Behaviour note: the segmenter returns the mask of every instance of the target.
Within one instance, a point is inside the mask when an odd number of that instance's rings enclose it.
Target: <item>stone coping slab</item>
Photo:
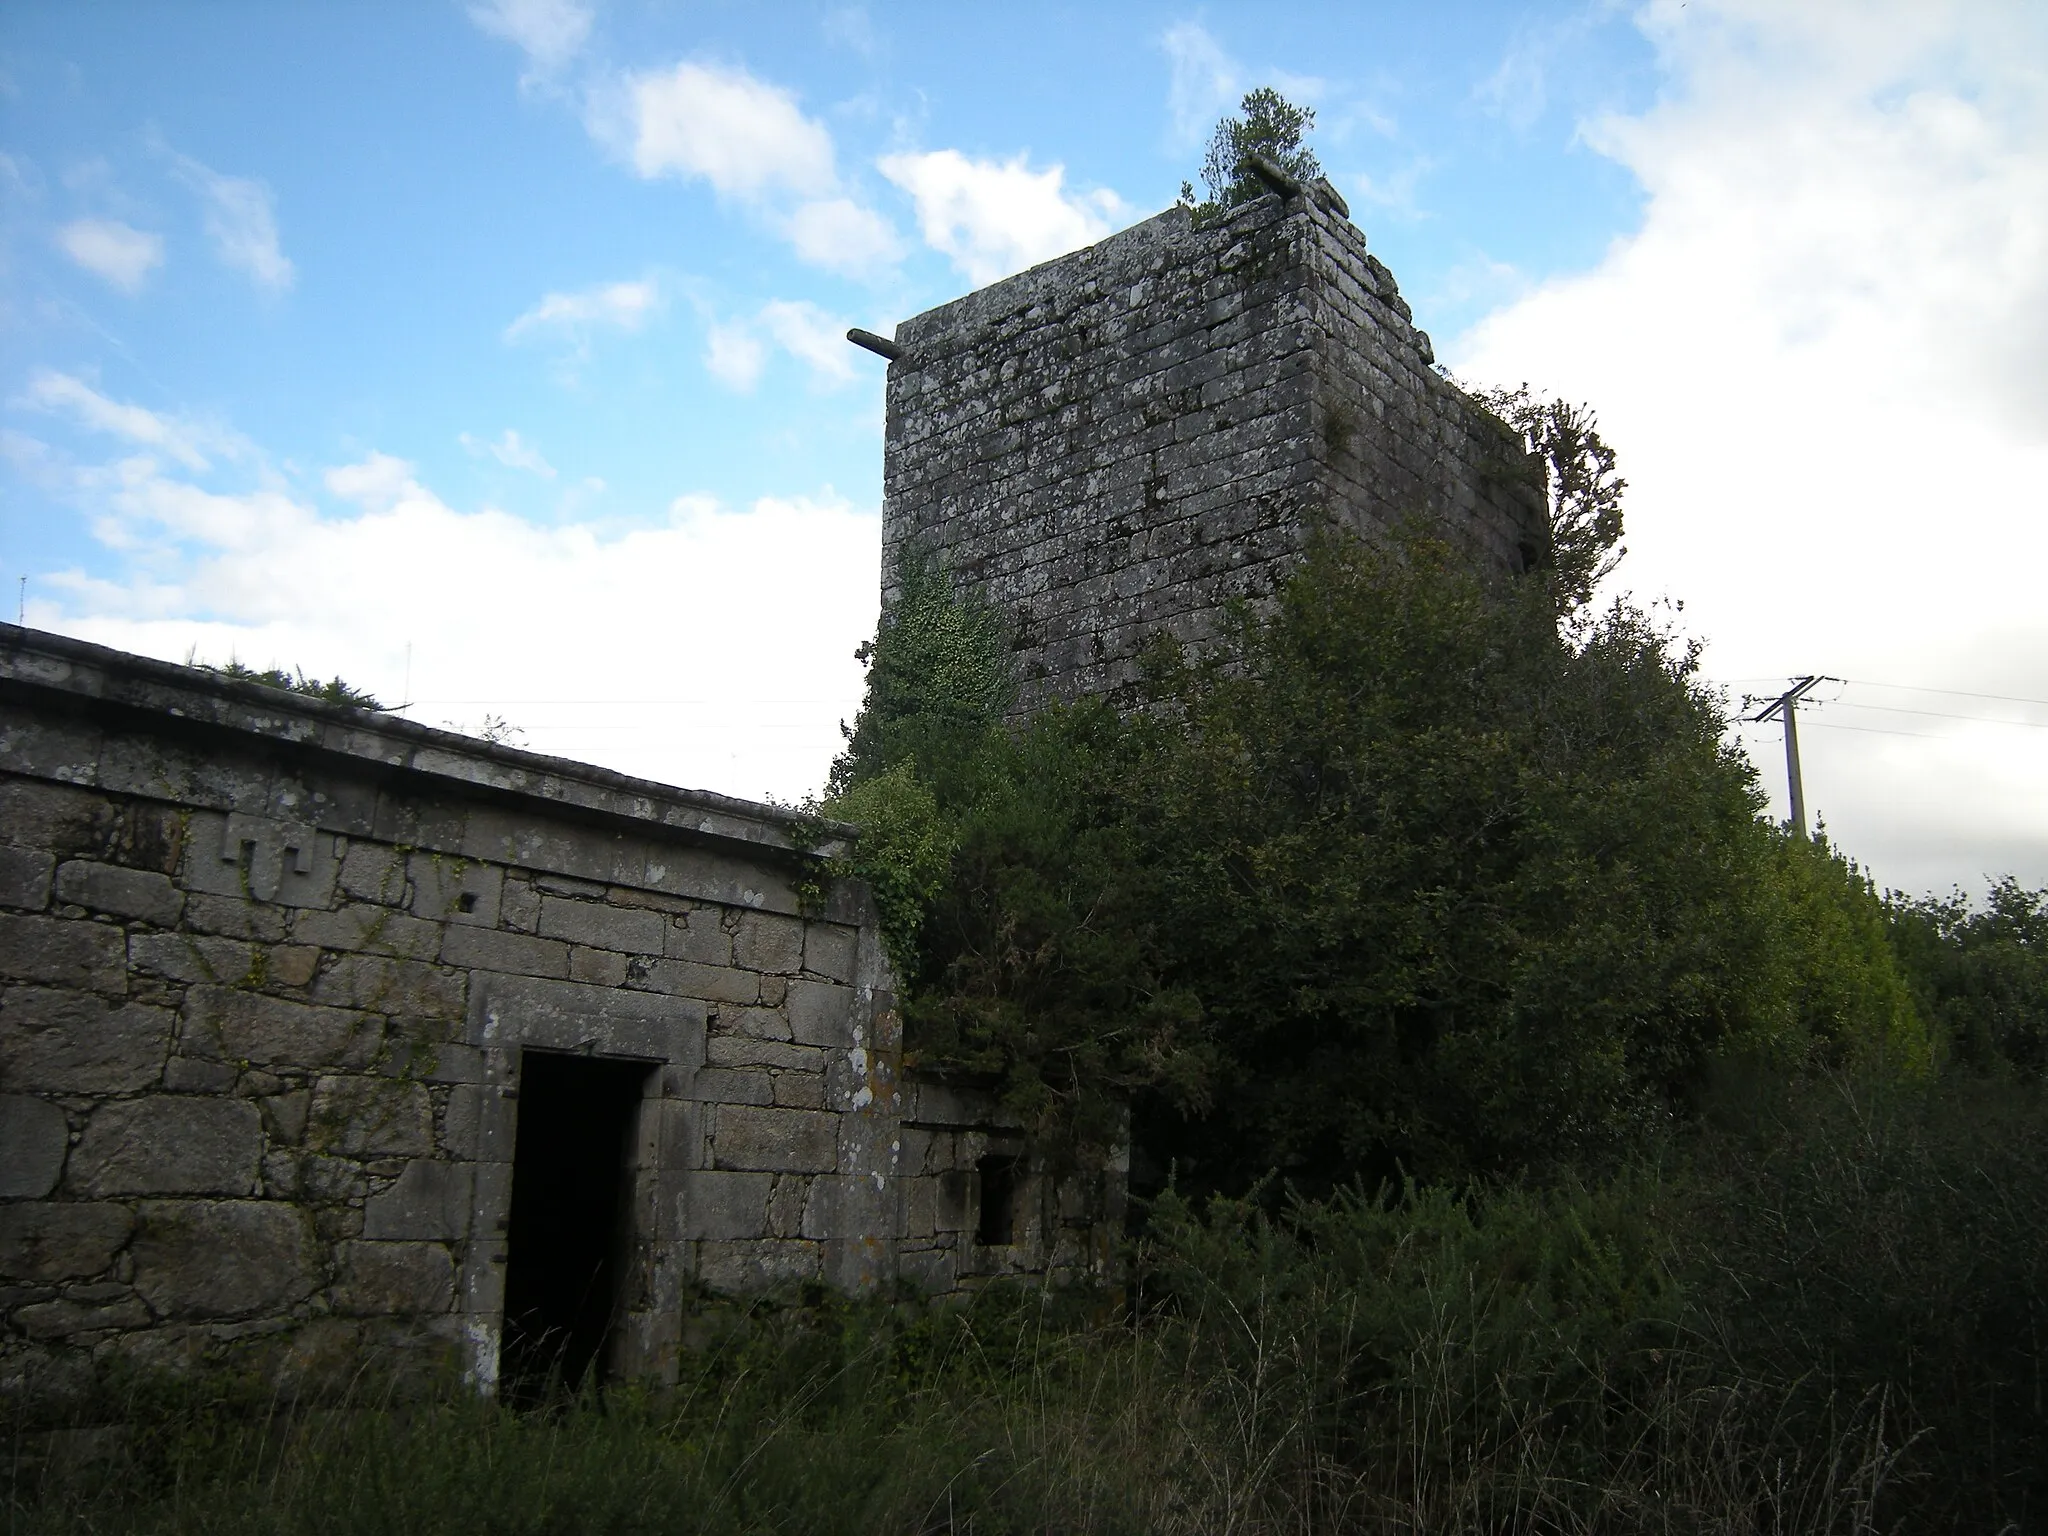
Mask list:
[[[784,808],[706,791],[679,788],[581,762],[491,743],[382,712],[355,709],[43,631],[0,623],[0,694],[13,691],[65,696],[85,710],[106,710],[125,716],[154,716],[159,729],[226,733],[286,744],[312,756],[454,789],[640,827],[658,827],[699,839],[792,851],[800,834],[815,833],[823,838],[810,851],[827,856],[842,855],[859,833],[849,823],[805,818]]]

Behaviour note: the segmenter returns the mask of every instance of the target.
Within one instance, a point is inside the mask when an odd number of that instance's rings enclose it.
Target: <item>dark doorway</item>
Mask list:
[[[1021,1159],[1015,1155],[990,1154],[979,1159],[977,1165],[980,1188],[976,1241],[979,1246],[1003,1246],[1015,1243],[1016,1209]]]
[[[501,1393],[514,1403],[534,1403],[555,1390],[576,1391],[595,1367],[602,1373],[604,1349],[616,1315],[625,1248],[631,1134],[651,1065],[528,1050],[522,1056],[508,1244]]]

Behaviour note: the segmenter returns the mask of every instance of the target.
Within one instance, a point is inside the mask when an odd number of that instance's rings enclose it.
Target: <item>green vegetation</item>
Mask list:
[[[11,1533],[753,1532],[1720,1532],[2033,1531],[2048,1498],[2048,1416],[2039,1397],[2040,1338],[2048,1286],[2048,1121],[2037,1089],[1977,1081],[1966,1090],[1832,1073],[1794,1082],[1725,1072],[1695,1128],[1607,1177],[1411,1186],[1379,1199],[1344,1190],[1321,1202],[1159,1199],[1122,1295],[993,1290],[959,1306],[804,1295],[700,1307],[673,1391],[622,1392],[522,1414],[464,1398],[371,1388],[290,1401],[262,1379],[127,1387],[59,1428],[18,1417],[0,1436]]]
[[[1163,1347],[1184,1373],[1145,1390],[1180,1405],[1157,1461],[1186,1455],[1250,1502],[1189,1520],[1262,1529],[2036,1529],[2047,1512],[2048,1110],[2048,895],[1998,883],[1987,905],[1881,896],[1851,858],[1765,822],[1753,772],[1724,740],[1725,703],[1697,677],[1697,653],[1648,612],[1589,600],[1619,552],[1621,479],[1589,413],[1520,391],[1493,398],[1548,466],[1557,558],[1523,578],[1485,576],[1419,533],[1378,549],[1329,533],[1290,582],[1201,657],[1160,649],[1125,712],[1080,701],[1007,723],[1001,633],[924,567],[878,631],[869,701],[832,781],[841,814],[882,813],[855,866],[884,890],[915,1057],[987,1074],[1057,1147],[1105,1141],[1133,1107],[1134,1181],[1150,1197],[1137,1312],[1089,1346],[1093,1365]],[[1139,1410],[1092,1378],[1101,1435]],[[1068,1474],[1037,1462],[1013,1474],[1034,1489]],[[1239,1462],[1199,1437],[1227,1424]]]
[[[1907,965],[1920,1009],[1935,1022],[1960,1059],[1979,1071],[2039,1078],[2048,1068],[2048,889],[2028,893],[2009,876],[1992,884],[1985,907],[1977,909],[1958,891],[1946,898],[1894,899],[1888,909],[1892,940]]]
[[[1546,473],[1552,589],[1561,611],[1569,613],[1589,603],[1596,585],[1615,569],[1625,552],[1620,543],[1623,522],[1622,501],[1627,482],[1617,474],[1615,451],[1601,438],[1592,408],[1533,393],[1526,383],[1513,390],[1471,390],[1474,396],[1519,433],[1530,450],[1541,458]]]
[[[203,669],[225,678],[283,690],[331,704],[362,710],[380,710],[385,707],[374,695],[349,685],[338,675],[326,681],[307,675],[303,669],[252,668],[233,657],[223,664],[197,664],[188,656],[187,665],[201,665]]]
[[[1205,152],[1201,173],[1209,197],[1197,203],[1192,183],[1182,183],[1180,202],[1192,208],[1197,224],[1209,222],[1230,209],[1254,200],[1270,190],[1246,164],[1251,155],[1261,155],[1298,181],[1308,183],[1322,176],[1321,164],[1303,140],[1315,123],[1315,109],[1295,106],[1272,87],[1259,87],[1244,95],[1241,104],[1242,117],[1225,116],[1216,127]]]
[[[18,1414],[4,1437],[10,1531],[981,1532],[2027,1532],[2048,1522],[2048,894],[1999,883],[1988,901],[1885,899],[1838,849],[1773,828],[1689,647],[1648,612],[1589,599],[1620,538],[1619,479],[1589,415],[1521,395],[1502,402],[1551,469],[1560,558],[1525,577],[1485,577],[1421,534],[1377,550],[1330,533],[1268,606],[1242,609],[1213,651],[1154,653],[1129,710],[1073,702],[1016,721],[1001,625],[932,565],[908,565],[871,648],[868,695],[820,808],[864,824],[851,866],[876,888],[916,1057],[996,1080],[1053,1149],[1080,1156],[1133,1128],[1143,1219],[1116,1291],[991,1289],[958,1306],[808,1294],[695,1305],[677,1385],[515,1411],[412,1385],[281,1396],[258,1360],[245,1381],[118,1384],[49,1422]]]
[[[678,1385],[520,1412],[413,1387],[289,1397],[257,1362],[246,1382],[129,1383],[47,1422],[18,1413],[1,1435],[11,1532],[759,1531],[2028,1532],[2048,1513],[2048,1092],[2042,1081],[2048,895],[1999,884],[1989,903],[1884,900],[1839,851],[1771,828],[1687,648],[1641,611],[1571,602],[1557,570],[1488,580],[1422,537],[1379,552],[1331,536],[1266,611],[1245,610],[1214,655],[1155,655],[1138,710],[1066,705],[1011,723],[1000,629],[932,568],[908,572],[872,648],[868,704],[834,773],[831,809],[868,823],[856,860],[880,891],[918,1054],[995,1076],[1056,1144],[1078,1151],[1113,1134],[1128,1100],[1152,1175],[1124,1286],[1110,1293],[990,1290],[959,1306],[804,1295],[695,1307]]]
[[[1000,636],[931,570],[910,572],[874,643],[869,701],[835,772],[829,809],[873,828],[853,860],[881,894],[917,1059],[991,1074],[1049,1138],[1087,1142],[1107,1135],[1126,1096],[1137,1095],[1141,1162],[1177,1167],[1185,1188],[1239,1193],[1274,1170],[1296,1189],[1599,1166],[1637,1151],[1691,1113],[1716,1060],[1754,1054],[1787,1069],[1889,1062],[1897,1072],[1927,1072],[1934,1046],[1888,937],[1886,909],[1852,864],[1764,824],[1750,769],[1723,743],[1722,704],[1696,677],[1696,655],[1643,612],[1621,605],[1593,614],[1559,590],[1577,575],[1487,578],[1426,537],[1378,551],[1336,534],[1322,538],[1267,612],[1241,611],[1227,640],[1207,656],[1154,655],[1138,708],[1121,714],[1096,701],[1054,706],[1006,726]]]
[[[693,1306],[677,1384],[517,1412],[417,1385],[286,1396],[258,1360],[245,1381],[115,1383],[51,1421],[18,1414],[2,1432],[10,1532],[985,1532],[2016,1532],[2048,1525],[2048,894],[2000,881],[1987,900],[1886,898],[1840,849],[1774,828],[1691,647],[1649,611],[1591,600],[1620,547],[1622,480],[1589,412],[1519,391],[1491,399],[1548,466],[1555,557],[1524,576],[1484,575],[1421,531],[1376,548],[1327,532],[1268,605],[1241,608],[1209,651],[1155,650],[1127,706],[1058,703],[1017,721],[1001,623],[930,564],[906,563],[871,648],[867,697],[818,809],[864,826],[848,867],[875,889],[916,1059],[993,1080],[1052,1152],[1080,1158],[1129,1133],[1142,1217],[1115,1291],[990,1289],[959,1305],[807,1294]],[[1257,129],[1296,147],[1306,114]]]

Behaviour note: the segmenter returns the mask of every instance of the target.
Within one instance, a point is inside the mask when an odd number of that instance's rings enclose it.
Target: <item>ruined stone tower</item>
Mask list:
[[[1489,564],[1519,570],[1548,553],[1541,477],[1514,434],[1434,370],[1430,343],[1328,183],[1281,184],[1279,189],[1200,229],[1182,207],[900,324],[888,373],[884,519],[884,603],[907,550],[931,557],[1006,613],[1018,664],[1021,709],[1047,696],[1116,691],[1132,679],[1144,640],[1160,627],[1196,646],[1213,634],[1226,601],[1268,592],[1324,515],[1369,537],[1420,519]]]

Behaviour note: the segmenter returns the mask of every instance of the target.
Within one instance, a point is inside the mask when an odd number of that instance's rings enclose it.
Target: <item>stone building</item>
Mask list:
[[[1542,472],[1515,434],[1434,370],[1432,346],[1327,182],[1302,187],[1274,174],[1275,191],[1200,229],[1177,207],[1100,242],[907,320],[879,348],[888,356],[884,523],[884,582],[910,549],[935,560],[1007,615],[1017,658],[1021,712],[1048,694],[1112,693],[1132,679],[1140,646],[1161,628],[1196,646],[1213,635],[1224,603],[1269,592],[1321,518],[1369,537],[1419,522],[1493,565],[1518,570],[1549,555]]]
[[[1118,1171],[1052,1188],[985,1095],[937,1082],[905,1081],[888,972],[865,891],[845,881],[808,894],[797,819],[776,808],[672,788],[45,634],[0,625],[0,1384],[118,1353],[159,1361],[267,1349],[281,1369],[319,1370],[376,1343],[453,1351],[480,1384],[565,1362],[658,1377],[672,1372],[687,1295],[812,1279],[852,1291],[900,1280],[943,1293],[998,1273],[1085,1269],[1121,1212]],[[853,829],[827,826],[826,854]]]
[[[0,626],[0,1389],[115,1355],[165,1362],[254,1349],[287,1374],[354,1359],[370,1344],[454,1353],[484,1386],[564,1362],[657,1377],[672,1373],[689,1295],[811,1280],[851,1290],[900,1282],[945,1293],[999,1274],[1097,1270],[1122,1216],[1124,1170],[1116,1164],[1053,1182],[984,1092],[905,1072],[889,974],[866,892],[817,871],[855,829],[812,826],[776,808],[660,785],[11,626]],[[1155,628],[1200,645],[1230,598],[1267,592],[1323,517],[1371,536],[1418,518],[1503,568],[1546,557],[1541,479],[1510,432],[1433,371],[1429,345],[1327,184],[1280,189],[1199,230],[1180,209],[904,323],[890,343],[885,463],[885,572],[918,548],[1001,605],[1011,619],[1027,707],[1052,693],[1118,690]]]

